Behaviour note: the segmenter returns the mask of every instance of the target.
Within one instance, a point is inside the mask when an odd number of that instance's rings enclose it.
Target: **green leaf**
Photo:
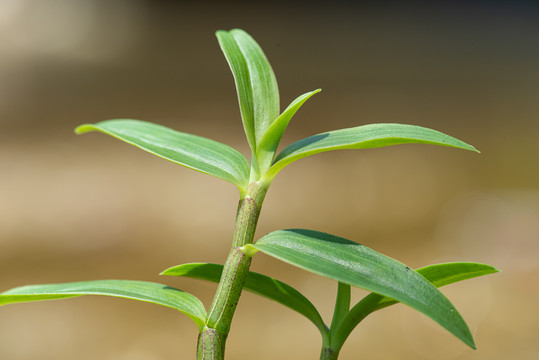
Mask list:
[[[436,287],[441,287],[461,281],[477,277],[499,272],[500,270],[492,266],[486,264],[470,262],[453,262],[451,263],[445,263],[426,266],[418,269],[416,271],[423,276]]]
[[[328,151],[342,149],[359,149],[383,147],[387,146],[410,143],[420,143],[446,146],[479,152],[474,147],[446,134],[430,129],[418,126],[398,124],[370,124],[351,128],[343,129],[331,131],[305,138],[294,143],[285,148],[275,159],[272,166],[265,176],[265,180],[271,181],[277,173],[289,164],[299,159],[315,154]]]
[[[243,125],[251,149],[256,149],[255,129],[254,120],[254,112],[253,93],[250,80],[249,69],[245,58],[233,37],[229,32],[221,30],[216,32],[217,39],[232,72],[234,77]]]
[[[176,131],[166,127],[151,123],[137,120],[120,119],[104,121],[94,124],[87,124],[79,126],[74,130],[78,134],[94,131],[99,131],[119,139],[165,159],[184,166],[219,178],[238,186],[241,191],[247,187],[250,168],[247,159],[236,150],[224,144],[202,137]]]
[[[276,231],[265,236],[252,245],[248,245],[266,254],[311,272],[328,277],[343,283],[362,288],[399,301],[421,312],[431,318],[472,348],[475,347],[473,338],[466,324],[458,312],[444,295],[422,276],[405,265],[395,260],[354,242],[332,235],[310,230],[293,229]]]
[[[271,125],[265,132],[257,146],[257,155],[260,163],[270,165],[272,161],[281,139],[291,119],[303,104],[313,95],[321,91],[321,89],[317,89],[317,90],[309,92],[300,96],[293,101],[285,110]]]
[[[276,279],[254,272],[250,271],[247,276],[244,286],[245,290],[267,298],[286,306],[295,311],[303,315],[317,326],[323,337],[327,335],[327,329],[319,313],[310,301],[294,288]],[[175,266],[167,269],[161,273],[162,275],[181,276],[205,280],[218,283],[223,269],[223,265],[207,263],[191,263]]]
[[[195,296],[180,290],[156,283],[140,281],[120,280],[100,280],[96,281],[76,282],[59,284],[32,285],[15,288],[0,294],[0,306],[13,303],[47,300],[70,298],[85,295],[101,295],[125,298],[148,302],[172,308],[181,312],[193,320],[200,330],[203,328],[206,316],[206,311],[203,305]]]
[[[268,61],[261,48],[251,36],[241,29],[235,29],[228,31],[219,30],[216,34],[219,43],[233,73],[237,90],[244,127],[251,149],[255,152],[257,147],[257,143],[262,137],[266,130],[279,115],[279,96],[276,78]]]
[[[499,270],[489,265],[479,263],[461,262],[455,262],[453,263],[446,263],[427,266],[416,270],[416,272],[423,276],[432,284],[437,287],[441,287],[447,285],[460,281],[490,274],[498,272]],[[371,313],[397,303],[394,299],[377,294],[371,293],[356,304],[344,318],[338,327],[331,329],[331,344],[333,349],[338,351],[354,328],[367,316]]]
[[[428,266],[415,270],[421,275],[427,279],[432,284],[436,287],[440,287],[464,280],[494,273],[499,272],[499,270],[489,265],[479,263],[463,262],[455,262],[451,263],[442,263]],[[389,297],[384,297],[377,294],[369,294],[364,300],[368,298],[376,299],[377,306],[375,311],[399,302]]]

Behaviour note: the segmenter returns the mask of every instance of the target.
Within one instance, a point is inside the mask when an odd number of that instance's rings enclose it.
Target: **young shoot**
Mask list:
[[[321,332],[320,360],[336,359],[348,336],[367,315],[397,303],[402,303],[426,315],[468,346],[475,349],[475,342],[467,325],[457,310],[437,288],[456,282],[497,272],[497,268],[479,263],[461,262],[438,264],[415,269],[353,241],[319,231],[304,229],[277,230],[255,240],[256,227],[266,194],[275,176],[287,166],[302,158],[324,152],[343,149],[366,149],[413,143],[437,145],[478,152],[473,146],[446,134],[419,126],[389,123],[363,125],[316,134],[290,144],[278,153],[279,144],[292,116],[321,89],[310,90],[299,96],[281,112],[276,77],[262,49],[249,34],[239,29],[216,32],[218,42],[230,67],[235,82],[243,126],[250,149],[250,161],[234,148],[216,141],[182,132],[149,122],[129,119],[115,119],[76,127],[75,133],[101,132],[172,162],[231,183],[238,188],[240,199],[228,257],[224,265],[199,262],[178,265],[164,270],[161,275],[189,277],[218,283],[212,304],[203,304],[196,296],[160,283],[125,280],[102,280],[57,284],[23,286],[0,293],[0,305],[34,301],[71,298],[86,295],[100,295],[120,297],[153,303],[174,309],[192,319],[198,330],[197,359],[210,360],[224,359],[227,338],[241,293],[245,290],[282,304],[307,318]],[[279,280],[248,270],[259,252],[307,271],[335,280],[337,292],[333,318],[325,322],[313,304],[297,290]],[[355,304],[351,303],[350,292],[352,285],[372,292]]]

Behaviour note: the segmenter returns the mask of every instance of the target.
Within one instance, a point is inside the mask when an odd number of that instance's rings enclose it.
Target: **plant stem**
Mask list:
[[[329,347],[323,347],[320,356],[320,360],[337,360],[338,358],[339,352],[337,351],[335,351]]]
[[[197,349],[197,360],[210,359],[224,359],[224,343],[225,341],[216,330],[205,327],[203,331],[199,335]]]
[[[252,259],[241,249],[244,245],[253,243],[254,236],[261,207],[267,188],[257,183],[252,183],[239,203],[234,230],[232,247],[225,263],[222,275],[213,301],[209,310],[205,328],[199,335],[199,342],[197,350],[197,360],[220,360],[224,359],[225,344],[230,328],[231,323]]]
[[[337,295],[334,312],[330,329],[333,330],[337,328],[342,319],[346,316],[350,309],[351,293],[350,285],[339,282],[338,287]]]

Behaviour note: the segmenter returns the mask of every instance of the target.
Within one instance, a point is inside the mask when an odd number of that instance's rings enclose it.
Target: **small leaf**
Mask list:
[[[280,281],[258,273],[250,271],[247,276],[244,289],[251,292],[282,304],[303,315],[317,326],[323,336],[327,336],[327,330],[321,316],[311,302],[294,288]],[[161,273],[162,275],[181,276],[205,280],[217,283],[220,281],[221,275],[223,269],[222,265],[207,263],[191,263],[175,266],[167,269]]]
[[[395,260],[354,242],[332,235],[310,230],[293,229],[276,231],[265,236],[252,245],[248,245],[268,255],[306,270],[338,281],[347,284],[359,287],[397,300],[421,312],[437,322],[469,346],[475,347],[473,338],[466,324],[458,312],[445,296],[423,277],[405,265]]]
[[[233,73],[236,85],[244,126],[251,148],[255,152],[257,143],[262,137],[266,130],[279,115],[279,96],[277,82],[271,66],[261,48],[251,36],[241,29],[234,29],[229,31],[218,31],[216,34],[223,52]]]
[[[398,124],[370,124],[356,127],[331,131],[312,136],[298,141],[285,148],[275,159],[272,166],[265,176],[267,180],[271,181],[276,174],[289,164],[299,159],[315,154],[328,151],[342,149],[359,149],[383,147],[387,146],[410,143],[419,143],[439,145],[459,148],[478,152],[474,147],[463,142],[453,137],[434,130],[418,126]]]
[[[246,188],[248,181],[250,168],[247,159],[236,150],[224,144],[202,137],[176,131],[166,127],[151,123],[137,120],[120,119],[100,122],[96,124],[87,124],[79,126],[74,130],[78,134],[94,131],[99,131],[119,139],[165,159],[184,166],[219,178],[238,186],[241,191]]]
[[[446,263],[427,266],[416,270],[416,272],[423,276],[436,287],[440,287],[460,281],[498,272],[499,270],[489,265],[479,263],[461,262],[456,262],[452,263]],[[332,338],[331,343],[333,349],[338,351],[354,328],[367,316],[376,311],[397,303],[394,299],[377,294],[371,293],[356,304],[345,317],[336,329],[332,328],[331,333]]]
[[[259,162],[264,163],[268,163],[270,166],[281,139],[291,119],[303,104],[313,95],[321,91],[321,89],[317,89],[317,90],[309,92],[300,96],[293,101],[285,110],[271,125],[266,131],[257,146],[257,157],[259,158]]]
[[[426,266],[418,269],[416,271],[423,276],[436,287],[441,287],[464,280],[499,272],[500,270],[492,266],[486,264],[469,262],[454,262],[450,263],[445,263]]]
[[[47,300],[70,298],[85,295],[101,295],[125,298],[148,302],[176,309],[186,315],[193,320],[200,330],[203,328],[206,316],[206,311],[203,305],[195,296],[180,290],[156,283],[140,281],[120,280],[99,280],[95,281],[78,282],[59,284],[32,285],[15,288],[0,294],[0,306],[13,303]]]

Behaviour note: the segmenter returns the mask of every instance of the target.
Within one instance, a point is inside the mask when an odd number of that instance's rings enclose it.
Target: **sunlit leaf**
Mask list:
[[[242,120],[245,132],[251,149],[256,149],[255,129],[254,120],[254,113],[253,94],[247,62],[244,56],[234,38],[228,31],[217,31],[216,34],[218,41],[232,72],[235,81]]]
[[[265,163],[270,166],[282,136],[284,133],[291,119],[303,104],[313,95],[321,91],[321,88],[302,95],[295,99],[271,125],[266,131],[257,146],[257,156],[264,167]]]
[[[475,347],[473,338],[466,324],[456,309],[441,292],[422,276],[405,265],[395,260],[357,243],[332,235],[310,230],[292,229],[272,232],[258,240],[255,244],[249,246],[271,256],[306,270],[338,281],[349,285],[356,286],[399,301],[417,310],[431,318],[469,346]]]
[[[237,186],[241,190],[247,187],[250,167],[246,158],[236,150],[224,144],[202,137],[180,132],[160,125],[138,120],[119,119],[105,121],[94,124],[87,124],[77,127],[75,131],[80,134],[92,131],[99,131],[119,139],[165,159],[192,169],[220,178]]]
[[[398,124],[387,124],[373,124],[331,131],[312,136],[298,141],[290,145],[277,155],[272,166],[264,177],[271,181],[276,174],[289,164],[299,159],[315,154],[328,151],[343,149],[356,149],[375,148],[408,143],[418,143],[439,145],[453,147],[468,150],[477,151],[474,147],[446,134],[430,129],[418,126]]]
[[[123,280],[99,280],[95,281],[78,282],[59,284],[32,285],[15,288],[0,294],[0,305],[25,302],[47,300],[62,299],[76,297],[84,295],[101,295],[131,299],[152,303],[172,308],[181,312],[191,318],[200,330],[204,326],[206,311],[202,303],[194,296],[186,292],[157,283],[139,281]]]
[[[245,132],[252,150],[256,151],[257,142],[261,139],[266,130],[279,115],[279,96],[276,78],[268,61],[261,48],[251,36],[241,29],[234,29],[229,31],[220,30],[216,33],[219,43],[232,71],[235,80]]]

